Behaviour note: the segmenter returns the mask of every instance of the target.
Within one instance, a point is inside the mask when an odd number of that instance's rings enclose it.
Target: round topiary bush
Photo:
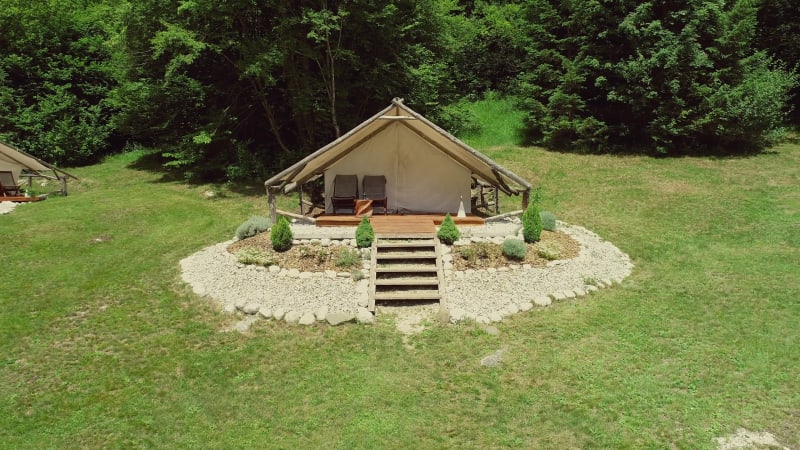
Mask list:
[[[525,211],[522,217],[523,231],[523,235],[525,243],[533,243],[539,241],[542,229],[542,220],[538,208],[535,203],[531,203]]]
[[[556,230],[556,216],[552,212],[548,211],[540,211],[540,215],[542,222],[542,227],[543,229],[551,232]]]
[[[521,240],[517,239],[505,239],[502,245],[502,251],[504,255],[510,259],[518,260],[520,261],[525,259],[526,253],[527,248],[525,243]]]
[[[355,232],[356,238],[356,243],[359,248],[366,248],[371,246],[375,238],[374,231],[367,217],[363,217]]]
[[[438,231],[437,235],[441,242],[445,243],[447,245],[451,245],[460,238],[460,233],[452,219],[449,213],[447,213]]]
[[[254,236],[259,233],[266,231],[273,225],[269,218],[258,216],[253,216],[240,225],[236,230],[235,235],[240,240]]]
[[[284,216],[279,216],[276,224],[272,227],[270,236],[272,242],[272,246],[275,251],[281,252],[289,250],[292,245],[293,235],[288,221]]]

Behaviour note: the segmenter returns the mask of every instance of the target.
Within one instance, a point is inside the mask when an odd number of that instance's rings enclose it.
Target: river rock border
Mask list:
[[[242,312],[249,317],[281,321],[293,324],[311,325],[320,322],[336,325],[349,322],[374,323],[374,316],[367,310],[369,279],[354,279],[349,272],[306,272],[274,266],[266,267],[240,264],[226,249],[233,241],[227,241],[206,248],[180,261],[182,277],[198,295],[205,296],[218,302],[226,313]],[[514,314],[549,305],[553,302],[576,298],[619,283],[630,274],[633,266],[628,256],[611,244],[585,228],[559,222],[559,229],[573,237],[582,246],[579,255],[573,259],[551,261],[545,268],[511,264],[505,267],[462,271],[452,270],[452,247],[442,246],[445,266],[445,300],[449,310],[448,320],[452,323],[469,320],[484,324],[499,321]],[[494,228],[490,225],[471,230],[470,234],[453,245],[484,241],[501,243],[504,238],[519,237],[520,230],[505,226]],[[319,244],[324,246],[355,245],[354,239],[342,238],[340,229],[336,240],[322,236],[326,230],[319,228],[313,230],[293,224],[293,231],[305,238],[295,240],[295,245]],[[370,271],[369,250],[362,251],[362,271]],[[493,230],[502,232],[491,236]]]

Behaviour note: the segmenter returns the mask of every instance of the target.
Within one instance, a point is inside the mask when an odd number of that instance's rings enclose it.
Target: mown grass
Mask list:
[[[787,447],[800,447],[800,327],[800,283],[796,280],[800,249],[800,145],[784,145],[758,157],[660,159],[559,154],[540,149],[491,144],[485,153],[545,189],[543,206],[563,220],[592,229],[630,254],[637,267],[622,286],[511,318],[498,326],[502,334],[493,337],[472,324],[431,328],[409,340],[414,349],[407,349],[387,316],[375,326],[301,327],[259,322],[248,335],[221,332],[234,321],[194,294],[180,282],[178,260],[206,246],[229,238],[248,216],[267,213],[264,195],[224,191],[224,196],[210,201],[201,195],[208,187],[161,181],[158,175],[135,168],[142,153],[123,154],[96,166],[75,170],[82,182],[71,184],[71,196],[23,206],[0,219],[3,242],[0,277],[0,448],[198,447],[211,448],[590,448],[714,448],[714,438],[743,428],[773,432]],[[481,356],[505,348],[502,365],[493,369],[479,366]],[[517,209],[519,198],[503,199],[503,210]]]
[[[468,130],[461,138],[466,144],[479,149],[484,149],[511,144],[517,145],[521,143],[522,135],[522,121],[524,114],[515,108],[516,99],[512,97],[503,97],[489,91],[484,99],[467,103],[463,106],[476,120],[477,129]]]

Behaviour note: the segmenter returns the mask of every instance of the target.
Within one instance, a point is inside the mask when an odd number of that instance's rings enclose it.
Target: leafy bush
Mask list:
[[[279,216],[276,224],[272,227],[270,235],[273,249],[276,251],[281,252],[289,250],[292,245],[293,235],[288,221],[284,216]]]
[[[550,260],[550,261],[559,259],[561,256],[560,251],[552,246],[544,244],[539,244],[536,249],[538,256],[545,259]]]
[[[298,253],[301,258],[315,259],[318,264],[324,264],[329,258],[330,254],[327,249],[319,245],[320,244],[314,245],[313,244],[308,246],[301,246]]]
[[[540,216],[542,223],[542,229],[549,231],[556,231],[556,219],[555,215],[551,212],[547,211],[541,211]]]
[[[535,203],[530,203],[528,207],[525,211],[522,217],[523,229],[523,235],[525,243],[533,243],[539,241],[542,229],[542,219],[539,213],[539,210]]]
[[[235,236],[240,240],[254,236],[259,233],[266,231],[272,226],[271,219],[259,216],[253,216],[240,225],[236,230]]]
[[[351,268],[357,266],[360,262],[360,255],[358,251],[354,249],[347,247],[340,247],[337,251],[335,256],[334,263],[336,267],[347,268]]]
[[[258,265],[267,266],[272,264],[273,260],[267,255],[257,249],[251,248],[246,248],[239,251],[236,255],[238,262],[243,264],[254,265]]]
[[[505,256],[511,259],[518,260],[524,260],[526,253],[527,248],[525,243],[521,240],[517,239],[506,239],[502,245],[502,251]]]
[[[451,246],[454,242],[460,238],[460,233],[448,212],[441,225],[437,234],[438,238],[444,243]]]
[[[371,246],[375,238],[374,231],[367,217],[363,217],[361,221],[356,230],[356,243],[359,248],[366,248]]]

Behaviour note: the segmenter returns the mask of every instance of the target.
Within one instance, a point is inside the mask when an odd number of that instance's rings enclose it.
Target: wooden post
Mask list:
[[[522,207],[523,211],[525,211],[529,205],[530,191],[531,190],[527,189],[522,193]]]
[[[495,185],[494,192],[494,193],[495,214],[499,214],[500,210],[499,205],[499,190]]]
[[[305,215],[304,211],[303,198],[303,188],[302,184],[299,184],[298,187],[299,197],[300,215],[303,216]]]
[[[275,193],[271,186],[266,187],[268,198],[268,206],[270,218],[273,224],[277,222],[277,215],[276,202]]]
[[[61,192],[62,196],[67,196],[67,180],[65,176],[64,178],[60,178],[61,186]]]

